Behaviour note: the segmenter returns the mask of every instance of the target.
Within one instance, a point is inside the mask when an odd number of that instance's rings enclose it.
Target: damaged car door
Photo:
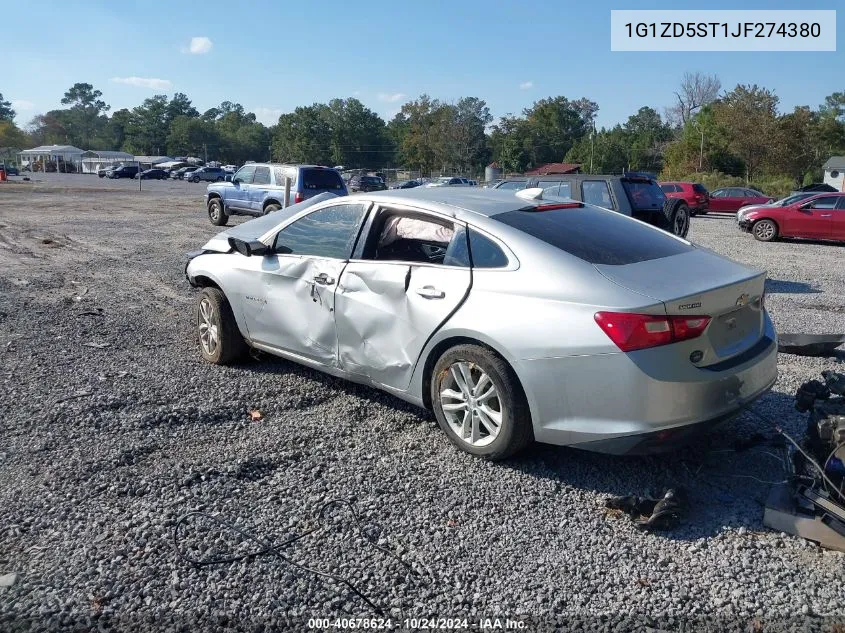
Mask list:
[[[244,314],[250,337],[254,343],[299,355],[329,366],[337,366],[337,342],[334,318],[335,290],[343,269],[352,251],[366,210],[363,204],[337,204],[314,211],[285,226],[275,236],[271,254],[262,258],[254,283],[244,290]]]
[[[369,377],[373,382],[400,390],[408,388],[414,367],[426,342],[461,304],[469,291],[471,281],[465,225],[432,213],[381,208],[374,215],[353,256],[342,274],[335,301],[339,364],[343,370]]]

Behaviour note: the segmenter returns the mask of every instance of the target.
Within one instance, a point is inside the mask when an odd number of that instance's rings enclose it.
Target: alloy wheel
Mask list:
[[[200,303],[199,308],[198,328],[199,332],[200,343],[206,355],[211,356],[216,352],[219,342],[219,331],[213,306],[207,298],[203,298]]]
[[[771,240],[774,236],[775,230],[773,225],[770,222],[764,221],[756,224],[754,228],[755,236],[762,241],[767,241]]]
[[[450,366],[440,385],[440,405],[447,422],[455,434],[464,442],[475,447],[487,446],[494,441],[501,430],[503,419],[503,409],[498,390],[489,375],[477,364],[465,361],[457,361]]]

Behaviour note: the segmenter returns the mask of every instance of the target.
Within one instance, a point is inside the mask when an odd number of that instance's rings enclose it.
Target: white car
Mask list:
[[[455,177],[441,177],[436,180],[425,185],[427,187],[466,187],[471,186],[469,180],[465,178]]]

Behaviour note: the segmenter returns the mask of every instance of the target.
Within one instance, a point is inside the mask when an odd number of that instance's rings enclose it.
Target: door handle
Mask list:
[[[334,278],[330,276],[325,273],[321,273],[313,278],[315,282],[321,285],[330,285],[334,284],[335,280]]]
[[[831,214],[822,214],[819,216],[824,218],[826,217],[830,217],[833,215]]]
[[[429,285],[430,286],[425,286],[415,290],[418,295],[427,299],[441,299],[445,298],[445,292],[437,289]]]

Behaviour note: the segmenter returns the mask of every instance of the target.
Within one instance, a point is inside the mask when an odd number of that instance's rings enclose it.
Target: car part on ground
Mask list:
[[[217,339],[245,341],[253,347],[345,378],[382,388],[413,403],[433,409],[449,439],[472,454],[501,459],[519,450],[533,437],[540,441],[614,453],[653,452],[671,449],[731,417],[770,388],[776,377],[776,333],[763,305],[764,274],[725,259],[619,213],[570,200],[543,199],[540,188],[518,192],[443,187],[332,197],[280,210],[217,235],[185,268],[191,285],[218,288],[230,301],[234,321],[217,308]],[[226,362],[236,357],[208,348],[202,354],[212,362]],[[596,396],[612,389],[619,397],[607,400]],[[561,326],[578,336],[560,337]],[[638,394],[652,394],[645,403]]]
[[[845,552],[845,493],[842,488],[845,483],[845,374],[827,370],[822,372],[824,383],[817,380],[807,381],[798,388],[795,400],[796,409],[807,413],[807,434],[800,444],[787,436],[795,449],[791,464],[792,468],[788,483],[773,489],[766,504],[764,524],[771,528],[798,535],[818,543],[824,547]]]
[[[791,333],[780,333],[778,337],[778,352],[808,356],[826,356],[835,355],[837,350],[845,341],[845,334],[813,334]]]
[[[671,530],[678,526],[686,512],[687,501],[685,491],[681,488],[674,489],[670,488],[662,496],[655,498],[632,496],[612,497],[606,500],[605,507],[612,510],[618,510],[624,512],[630,516],[638,528],[646,530]]]

